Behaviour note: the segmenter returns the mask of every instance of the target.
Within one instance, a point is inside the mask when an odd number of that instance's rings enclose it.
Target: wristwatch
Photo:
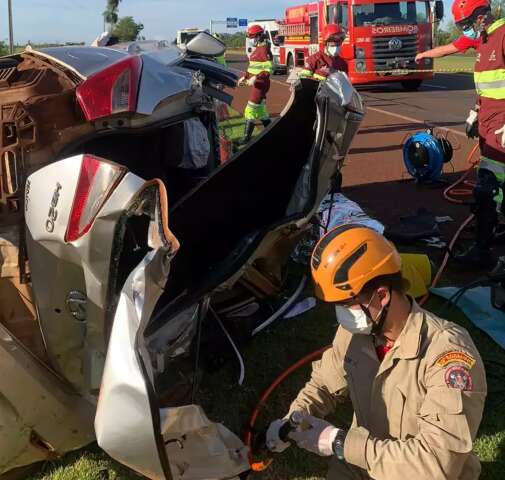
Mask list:
[[[347,431],[343,429],[338,429],[337,435],[336,436],[333,442],[332,447],[333,452],[337,457],[339,460],[343,461],[344,459],[344,446],[347,433]]]

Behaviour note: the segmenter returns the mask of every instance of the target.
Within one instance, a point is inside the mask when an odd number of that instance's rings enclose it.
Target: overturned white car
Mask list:
[[[274,295],[280,290],[282,268],[329,188],[338,188],[344,158],[365,112],[360,98],[343,74],[336,74],[320,85],[308,79],[294,85],[291,99],[280,118],[226,164],[219,166],[213,110],[214,100],[231,101],[222,86],[234,87],[236,76],[207,58],[220,54],[221,44],[204,33],[192,41],[185,53],[168,49],[132,54],[104,48],[81,47],[30,51],[0,60],[0,102],[2,109],[0,220],[0,371],[2,377],[0,411],[0,473],[79,448],[94,440],[115,459],[151,479],[226,479],[237,477],[249,470],[248,452],[241,440],[224,425],[214,423],[194,401],[202,328],[210,312],[233,299]],[[206,126],[212,146],[207,167],[194,172],[180,166],[184,152],[184,121],[197,117]]]

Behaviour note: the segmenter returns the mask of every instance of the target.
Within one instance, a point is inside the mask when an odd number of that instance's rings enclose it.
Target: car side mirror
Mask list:
[[[186,46],[186,52],[190,55],[196,55],[210,57],[218,57],[224,54],[226,49],[225,44],[208,33],[206,32],[201,32],[190,41]]]
[[[436,21],[440,21],[439,22],[443,19],[444,15],[444,4],[442,0],[437,0],[435,3],[435,10],[434,8],[435,17]]]

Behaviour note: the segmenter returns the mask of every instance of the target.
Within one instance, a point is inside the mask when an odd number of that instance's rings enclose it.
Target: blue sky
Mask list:
[[[120,7],[120,16],[130,15],[145,25],[144,35],[148,38],[165,39],[174,39],[177,29],[187,27],[209,27],[209,19],[223,20],[227,17],[256,18],[281,18],[286,7],[303,3],[305,0],[123,0]],[[106,0],[12,0],[14,13],[14,31],[16,43],[37,42],[92,41],[103,29],[103,20],[101,14],[105,8]],[[7,12],[7,0],[0,0],[0,40],[8,39]],[[450,15],[450,0],[446,0],[446,15]],[[221,31],[227,31],[224,26]]]

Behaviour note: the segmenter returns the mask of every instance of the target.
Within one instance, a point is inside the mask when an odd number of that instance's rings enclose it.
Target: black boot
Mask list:
[[[494,239],[494,233],[498,223],[498,215],[496,212],[496,202],[490,203],[486,205],[482,205],[476,204],[474,210],[476,221],[476,237],[475,242],[466,252],[461,255],[456,255],[455,259],[459,263],[464,266],[486,269],[490,269],[496,265],[497,259],[491,250],[491,245]]]
[[[483,269],[490,269],[494,267],[497,261],[491,249],[494,237],[494,232],[497,225],[496,203],[487,210],[477,206],[474,210],[476,217],[476,242],[464,253],[455,257],[458,263],[465,266]]]
[[[264,128],[268,127],[271,123],[272,122],[271,119],[264,119],[263,121],[262,119],[262,124]]]
[[[497,264],[497,258],[489,247],[485,248],[478,245],[478,243],[474,243],[466,252],[455,257],[456,261],[462,266],[472,268],[490,270]]]
[[[479,172],[478,182],[474,192],[476,202],[472,209],[476,219],[476,240],[469,250],[463,254],[455,257],[458,263],[470,267],[485,269],[489,269],[495,266],[497,259],[492,253],[491,248],[498,223],[497,205],[494,199],[498,191],[494,174],[482,168]]]
[[[254,121],[248,120],[247,120],[245,124],[244,131],[244,135],[243,139],[239,141],[239,145],[246,145],[251,139],[254,131],[255,125]]]

